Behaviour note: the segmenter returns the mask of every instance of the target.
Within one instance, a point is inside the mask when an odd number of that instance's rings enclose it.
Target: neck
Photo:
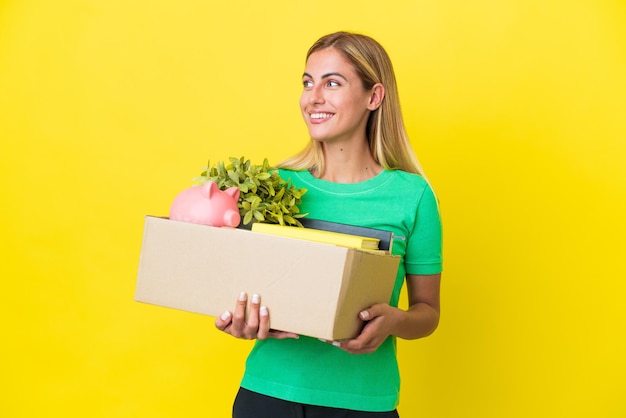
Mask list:
[[[322,143],[325,161],[325,168],[323,173],[317,173],[318,178],[339,183],[355,183],[367,180],[379,174],[384,169],[374,160],[366,141],[359,146],[351,146],[347,144],[334,144]]]

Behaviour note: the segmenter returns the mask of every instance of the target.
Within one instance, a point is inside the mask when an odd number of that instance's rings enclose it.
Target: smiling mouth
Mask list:
[[[312,121],[315,121],[320,122],[331,118],[334,114],[330,113],[320,112],[316,113],[310,113],[310,117]]]

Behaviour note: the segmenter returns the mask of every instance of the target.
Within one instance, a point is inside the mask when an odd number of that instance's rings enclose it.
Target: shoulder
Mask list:
[[[428,184],[426,180],[421,175],[400,170],[387,170],[394,178],[404,181],[416,184]]]
[[[418,174],[408,172],[399,170],[389,170],[388,172],[394,188],[404,188],[408,190],[412,190],[414,192],[418,192],[427,190],[431,190],[430,184],[428,182],[425,178]]]
[[[420,175],[399,170],[392,171],[394,179],[392,188],[397,194],[402,194],[405,198],[405,203],[409,206],[413,207],[419,211],[430,211],[437,212],[439,207],[438,198],[427,179]]]

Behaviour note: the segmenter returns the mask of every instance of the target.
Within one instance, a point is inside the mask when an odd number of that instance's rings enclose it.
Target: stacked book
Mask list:
[[[391,252],[392,234],[391,232],[376,229],[310,219],[302,221],[304,228],[289,226],[282,226],[277,224],[259,223],[255,223],[251,226],[253,232],[268,234],[296,239],[300,239],[329,244],[372,251]]]

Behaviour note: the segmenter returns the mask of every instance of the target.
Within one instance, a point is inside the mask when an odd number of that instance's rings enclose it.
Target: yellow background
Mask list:
[[[442,322],[437,332],[425,340],[399,343],[403,382],[400,411],[403,417],[626,417],[625,269],[626,157],[626,4],[620,0],[461,0],[309,2],[68,0],[5,0],[0,2],[0,95],[1,359],[0,417],[227,417],[250,344],[215,332],[211,318],[135,303],[133,297],[144,214],[165,214],[174,195],[189,184],[207,162],[243,155],[259,162],[266,156],[274,163],[302,148],[307,137],[297,106],[306,48],[319,36],[342,28],[374,35],[388,50],[396,68],[403,108],[414,146],[440,198],[445,228],[445,263]]]

